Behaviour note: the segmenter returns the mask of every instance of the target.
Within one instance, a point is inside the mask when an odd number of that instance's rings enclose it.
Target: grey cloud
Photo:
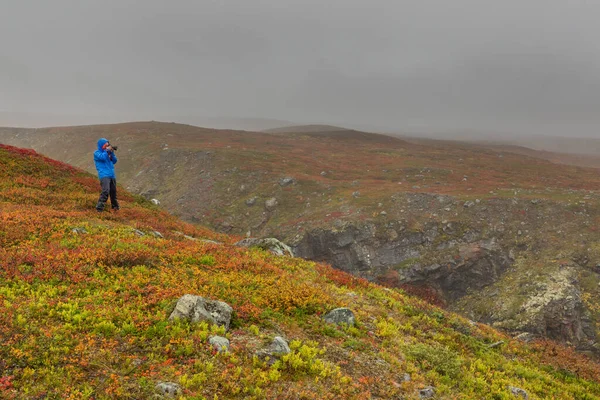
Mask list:
[[[0,111],[119,116],[120,120],[179,115],[262,117],[285,119],[303,123],[315,122],[371,125],[398,131],[416,128],[443,130],[471,129],[598,136],[600,97],[600,49],[596,17],[600,12],[600,3],[581,0],[412,0],[205,0],[201,1],[123,0],[88,1],[68,0],[0,0],[0,47]]]

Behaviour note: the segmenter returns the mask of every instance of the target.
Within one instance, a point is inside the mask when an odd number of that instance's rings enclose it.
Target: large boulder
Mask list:
[[[174,310],[169,317],[169,320],[182,319],[186,319],[194,322],[207,321],[219,326],[223,326],[227,330],[229,327],[233,310],[228,304],[221,301],[206,299],[200,296],[186,294],[179,299]]]
[[[263,249],[280,256],[285,255],[294,256],[291,248],[284,243],[274,238],[247,238],[235,243],[236,246],[245,247],[255,247]]]

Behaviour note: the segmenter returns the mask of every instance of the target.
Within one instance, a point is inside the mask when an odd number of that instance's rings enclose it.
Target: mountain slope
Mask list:
[[[0,129],[0,140],[37,149],[51,156],[93,171],[91,154],[99,137],[106,136],[119,146],[118,180],[133,192],[148,198],[157,198],[166,209],[188,221],[198,222],[235,235],[274,236],[291,245],[298,256],[327,263],[363,278],[416,293],[478,321],[489,323],[514,335],[527,332],[569,343],[582,352],[600,354],[600,285],[600,238],[597,225],[600,220],[600,177],[596,170],[554,164],[544,160],[472,144],[435,141],[413,143],[382,135],[351,131],[270,134],[206,129],[191,126],[153,122],[28,130]]]
[[[98,215],[92,208],[96,195],[96,178],[30,151],[2,145],[0,149],[0,266],[0,394],[1,398],[150,398],[158,381],[179,384],[184,398],[420,398],[433,389],[437,398],[510,398],[523,389],[530,398],[585,399],[600,398],[599,366],[549,341],[527,346],[490,328],[436,308],[396,290],[386,289],[321,265],[295,258],[274,256],[263,250],[234,247],[234,239],[180,221],[122,190],[122,211]],[[233,307],[234,317],[229,331],[209,324],[167,320],[179,297],[189,293],[227,302]],[[291,352],[270,366],[253,355],[275,336],[282,336],[290,342]],[[323,322],[323,313],[344,305],[354,310],[358,323],[355,327],[338,327]],[[231,342],[230,353],[216,353],[208,343],[210,335],[226,335]]]

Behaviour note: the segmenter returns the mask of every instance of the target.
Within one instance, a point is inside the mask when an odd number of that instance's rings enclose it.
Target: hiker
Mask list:
[[[102,138],[97,141],[98,150],[94,152],[94,160],[100,181],[101,187],[101,193],[95,209],[99,212],[104,211],[104,208],[109,197],[110,197],[111,205],[112,210],[116,211],[120,208],[117,198],[116,175],[115,177],[114,166],[117,162],[117,158],[115,153],[116,147],[111,146],[108,140],[104,138]]]

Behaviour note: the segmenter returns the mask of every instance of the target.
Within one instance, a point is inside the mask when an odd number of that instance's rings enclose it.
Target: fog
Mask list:
[[[98,1],[66,0],[0,0],[0,125],[26,125],[111,122],[147,119],[190,122],[230,117],[276,119],[300,124],[324,123],[400,132],[476,132],[481,135],[516,134],[548,134],[564,136],[600,137],[600,24],[600,2],[577,0],[242,0],[108,0]]]

